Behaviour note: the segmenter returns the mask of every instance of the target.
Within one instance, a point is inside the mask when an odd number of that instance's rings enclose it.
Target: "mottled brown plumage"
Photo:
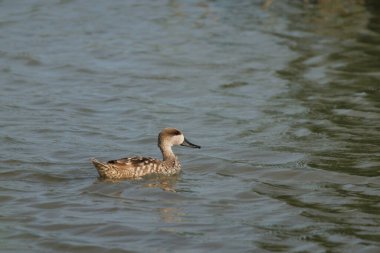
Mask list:
[[[96,168],[101,178],[110,179],[118,179],[139,178],[149,174],[170,175],[178,173],[181,169],[180,163],[172,150],[172,146],[177,145],[186,146],[194,148],[199,148],[201,147],[187,141],[181,131],[174,128],[165,128],[160,133],[158,137],[158,144],[163,156],[163,160],[161,160],[149,157],[137,157],[123,158],[115,160],[111,160],[106,163],[101,162],[92,158],[92,162]]]

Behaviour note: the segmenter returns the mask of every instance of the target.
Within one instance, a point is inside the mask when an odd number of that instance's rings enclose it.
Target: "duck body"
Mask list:
[[[106,163],[101,162],[95,159],[92,159],[92,162],[96,168],[101,178],[110,179],[116,179],[139,178],[151,174],[156,174],[168,176],[176,174],[180,172],[181,166],[177,158],[174,162],[168,163],[155,158],[149,157],[131,157],[127,158],[123,158],[109,161]]]
[[[200,146],[193,144],[186,140],[182,132],[174,128],[165,128],[160,133],[158,137],[158,146],[162,153],[163,159],[161,160],[150,157],[142,157],[140,156],[123,158],[115,160],[111,160],[106,163],[99,161],[96,159],[92,159],[92,162],[99,174],[100,178],[109,179],[124,179],[139,178],[147,175],[154,174],[168,176],[176,174],[181,171],[181,166],[179,161],[172,151],[172,146],[177,145],[185,146],[195,148],[200,148]]]

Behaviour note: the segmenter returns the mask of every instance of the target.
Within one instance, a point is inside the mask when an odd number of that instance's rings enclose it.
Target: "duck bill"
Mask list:
[[[190,142],[185,138],[182,144],[179,145],[193,148],[201,148],[201,147]]]

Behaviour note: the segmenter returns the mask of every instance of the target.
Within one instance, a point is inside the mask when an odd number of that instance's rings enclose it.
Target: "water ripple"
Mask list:
[[[226,1],[168,2],[136,2],[112,0],[97,3],[63,0],[55,2],[21,0],[0,2],[0,44],[0,83],[2,94],[0,101],[1,142],[0,159],[0,233],[1,249],[5,252],[307,252],[376,252],[379,247],[379,129],[379,33],[377,7],[367,1],[334,1],[333,5],[320,1],[264,1],[243,1],[238,3]],[[178,147],[173,148],[184,168],[180,176],[165,178],[150,177],[145,180],[100,180],[89,159],[94,156],[104,160],[133,155],[161,156],[157,143],[157,133],[168,125],[182,129],[188,138],[203,147],[196,151]]]

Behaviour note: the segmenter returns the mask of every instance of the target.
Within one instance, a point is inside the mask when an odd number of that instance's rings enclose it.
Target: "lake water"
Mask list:
[[[0,4],[0,235],[0,252],[271,252],[380,252],[380,1],[290,1],[204,1],[156,1],[2,0]],[[175,177],[112,182],[100,180],[90,161],[91,157],[107,160],[134,155],[161,156],[156,144],[158,131],[167,126],[182,129],[189,141],[202,146],[201,150],[174,148],[183,165],[183,172]]]

